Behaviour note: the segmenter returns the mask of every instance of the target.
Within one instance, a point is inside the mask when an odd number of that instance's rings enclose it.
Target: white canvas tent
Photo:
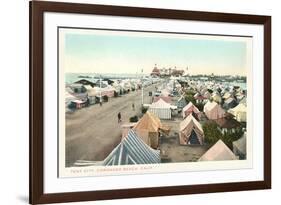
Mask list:
[[[180,138],[180,144],[198,144],[202,145],[204,142],[204,133],[201,124],[191,115],[190,115],[184,119],[180,124],[179,136]]]
[[[210,148],[204,155],[200,157],[198,161],[215,161],[232,160],[237,160],[237,158],[231,150],[226,146],[222,140],[220,140]]]
[[[205,115],[206,113],[207,118],[213,120],[217,119],[222,118],[225,116],[225,112],[221,107],[220,105],[213,101],[213,102],[208,101],[205,105],[203,110],[204,110]]]
[[[229,110],[228,112],[235,116],[235,119],[240,122],[246,122],[247,116],[247,108],[245,104],[241,103],[240,102],[237,106]]]
[[[145,164],[153,164],[160,163],[160,152],[159,150],[155,150],[151,148],[141,140],[133,130],[130,130],[127,137],[122,140],[118,146],[109,154],[103,162],[102,165],[106,166],[119,165]]]
[[[149,111],[157,116],[161,119],[171,119],[171,108],[174,107],[170,105],[160,98],[157,102],[152,103],[151,106],[150,106],[148,111]]]

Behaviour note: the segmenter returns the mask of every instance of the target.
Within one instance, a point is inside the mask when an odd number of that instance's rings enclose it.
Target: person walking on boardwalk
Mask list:
[[[122,119],[121,121],[121,113],[119,112],[117,116],[118,118],[118,123],[121,123]]]

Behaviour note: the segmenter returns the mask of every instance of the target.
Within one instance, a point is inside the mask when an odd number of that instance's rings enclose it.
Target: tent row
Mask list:
[[[142,80],[138,79],[121,79],[113,80],[107,79],[101,80],[88,78],[86,79],[80,79],[76,81],[66,84],[65,91],[65,100],[66,112],[68,109],[74,109],[81,108],[86,106],[95,104],[99,102],[106,102],[108,98],[128,93],[128,92],[137,90],[144,86],[150,85],[152,82],[151,80],[143,78]]]

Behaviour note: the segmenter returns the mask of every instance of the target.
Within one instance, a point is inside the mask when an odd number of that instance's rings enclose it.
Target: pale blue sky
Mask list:
[[[64,55],[65,61],[65,72],[110,73],[140,73],[142,68],[145,73],[150,73],[155,63],[160,68],[165,67],[167,68],[175,66],[180,69],[185,69],[188,65],[190,74],[208,74],[212,73],[219,74],[231,74],[246,75],[247,45],[245,41],[236,41],[202,38],[198,39],[178,38],[166,36],[161,33],[161,37],[153,36],[146,36],[146,33],[142,36],[133,36],[126,33],[118,32],[118,35],[89,34],[69,33],[65,33],[65,51]]]

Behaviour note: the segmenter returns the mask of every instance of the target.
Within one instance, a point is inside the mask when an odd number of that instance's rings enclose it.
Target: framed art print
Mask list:
[[[66,3],[30,1],[30,204],[141,197],[261,189],[271,189],[271,16],[266,16],[173,10]]]

